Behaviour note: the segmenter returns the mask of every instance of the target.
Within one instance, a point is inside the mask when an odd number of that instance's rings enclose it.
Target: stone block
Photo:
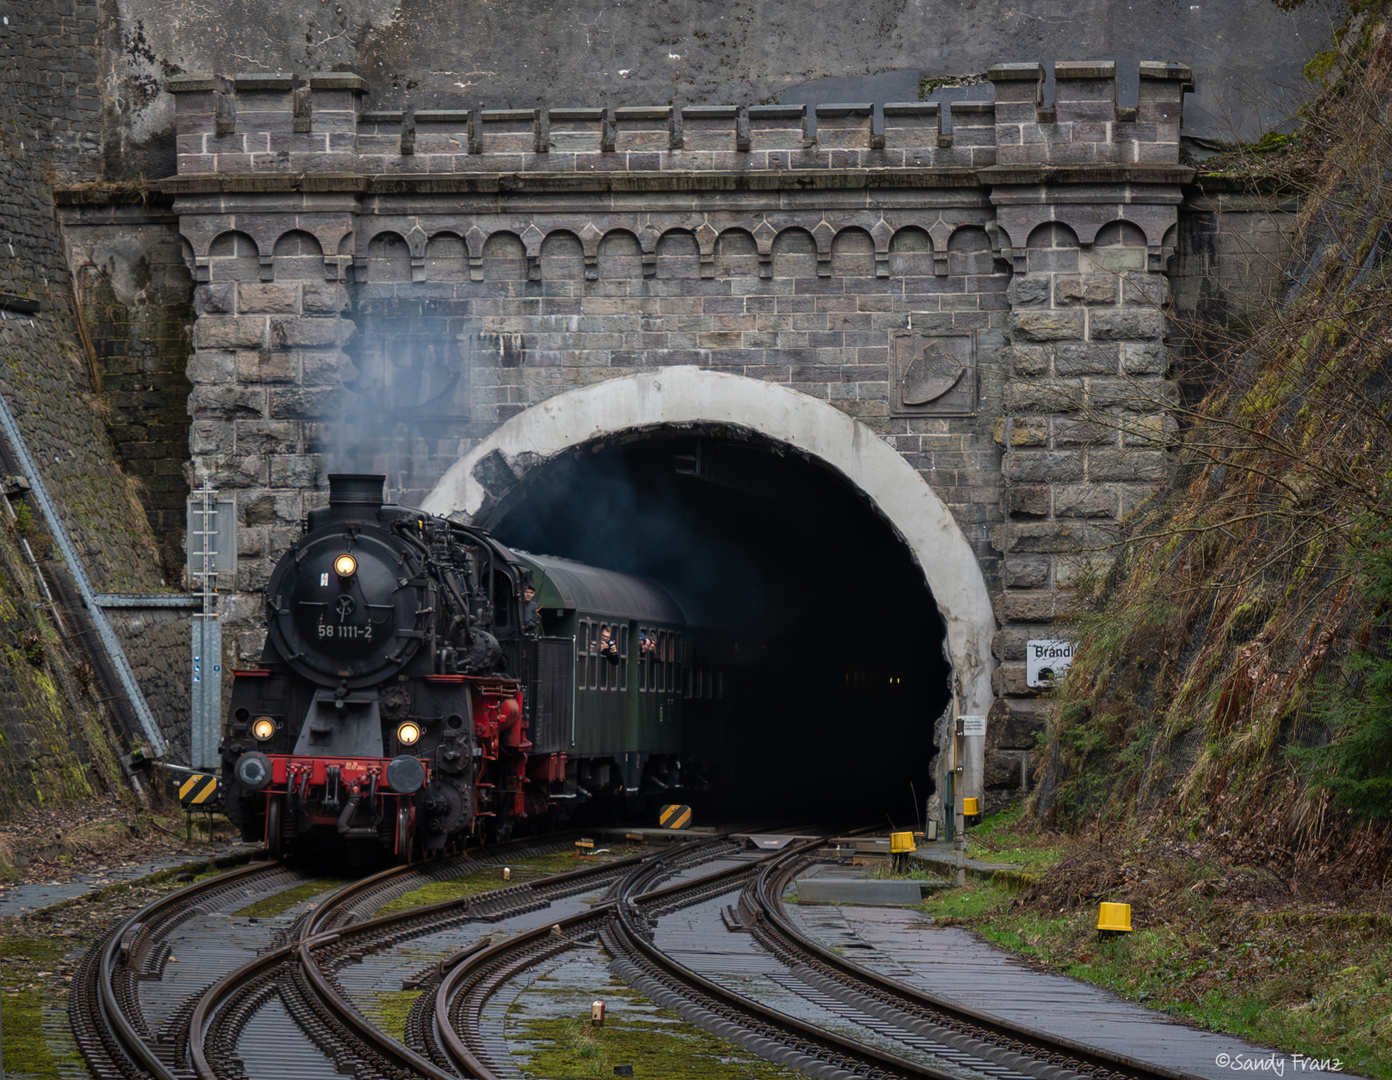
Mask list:
[[[318,455],[305,455],[279,454],[269,457],[270,475],[270,482],[273,486],[301,489],[313,488],[317,483],[320,472],[321,460]]]
[[[1003,476],[1008,483],[1049,483],[1083,479],[1085,459],[1084,451],[1043,451],[1024,450],[1007,453],[1002,468]]]
[[[296,368],[291,355],[281,350],[261,349],[257,350],[241,350],[236,353],[236,367],[237,377],[240,381],[254,383],[293,382],[297,376]]]
[[[234,448],[234,427],[232,423],[216,420],[199,420],[192,423],[189,430],[189,451],[195,455],[229,454]]]
[[[1004,396],[1005,409],[1013,413],[1053,413],[1074,411],[1082,407],[1084,402],[1084,386],[1081,380],[1053,379],[1036,379],[1032,380],[1012,380],[1006,384]]]
[[[1169,456],[1163,451],[1122,449],[1095,449],[1087,451],[1088,478],[1094,482],[1111,480],[1126,482],[1154,481],[1158,482],[1167,476],[1170,468]]]
[[[1178,384],[1170,380],[1151,377],[1109,377],[1102,376],[1087,379],[1087,400],[1089,405],[1096,408],[1120,407],[1134,411],[1147,411],[1172,408],[1178,402]]]
[[[1171,413],[1159,413],[1145,416],[1127,416],[1119,427],[1122,445],[1129,447],[1148,447],[1154,449],[1160,449],[1168,446],[1178,428],[1178,421]]]
[[[1003,559],[1003,583],[1008,588],[1039,588],[1048,584],[1051,570],[1052,560],[1046,555],[1032,555],[1010,554]]]
[[[1003,627],[995,633],[992,642],[992,653],[998,660],[1025,662],[1028,640],[1053,639],[1062,637],[1062,629],[1048,622],[1037,624],[1018,624]],[[989,735],[990,715],[988,714],[988,739]],[[993,703],[993,709],[1002,702]]]
[[[257,313],[297,313],[299,309],[299,289],[296,283],[244,283],[239,284],[237,299],[239,309],[242,314]]]
[[[1031,750],[1036,747],[1038,735],[1046,726],[1049,706],[1046,701],[1036,698],[1019,698],[1003,697],[994,702],[988,716],[987,746],[993,749]],[[1033,693],[1027,686],[1024,692]]]
[[[350,309],[351,303],[347,288],[343,284],[336,282],[305,282],[302,287],[303,291],[303,310],[305,314],[336,314]]]
[[[1026,274],[1013,277],[1007,289],[1007,295],[1011,304],[1017,306],[1044,305],[1050,303],[1050,288],[1051,276],[1047,274]]]
[[[1054,346],[1053,353],[1054,373],[1061,376],[1116,373],[1118,366],[1118,346],[1110,343],[1079,342],[1075,343],[1060,343]]]
[[[1047,346],[1015,344],[1003,349],[1002,360],[1006,371],[1018,375],[1040,375],[1047,374],[1049,369],[1049,354]]]
[[[245,387],[234,385],[206,385],[194,387],[189,396],[188,413],[197,420],[220,417],[233,418],[240,416],[263,416],[266,405],[265,391],[257,387]]]
[[[1013,522],[1001,527],[1000,541],[1006,554],[1041,554],[1070,553],[1098,538],[1096,530],[1081,522],[1069,521],[1049,521],[1045,522]]]
[[[1051,589],[1025,591],[1007,590],[1001,594],[999,604],[1001,622],[1034,622],[1051,620],[1055,614],[1055,594]]]
[[[1100,443],[1115,442],[1117,437],[1116,428],[1105,423],[1095,421],[1071,419],[1064,417],[1057,417],[1051,421],[1051,433],[1054,446],[1058,447],[1094,445]]]
[[[1172,301],[1173,295],[1168,276],[1158,272],[1140,272],[1134,271],[1123,274],[1121,278],[1122,292],[1122,302],[1126,304],[1147,306],[1159,308],[1166,306]]]
[[[204,315],[195,321],[192,339],[194,349],[222,349],[259,348],[267,345],[267,318],[262,316]]]
[[[185,368],[187,377],[191,383],[226,383],[231,381],[236,367],[236,353],[230,350],[214,349],[200,349],[191,354]]]
[[[1166,320],[1163,312],[1157,309],[1144,307],[1090,311],[1089,336],[1094,341],[1128,340],[1135,341],[1153,341],[1162,337],[1165,331]]]
[[[1028,341],[1080,340],[1084,331],[1084,316],[1082,311],[1064,311],[1049,309],[1048,310],[1011,312],[1011,327],[1016,337]]]
[[[301,380],[305,386],[322,385],[337,385],[345,381],[350,381],[357,376],[357,369],[347,353],[336,349],[316,349],[297,352],[301,370]]]
[[[1010,486],[1005,492],[1007,513],[1013,517],[1031,517],[1040,518],[1049,516],[1051,505],[1051,488],[1046,485]]]
[[[1026,786],[1024,782],[1028,774],[1028,755],[1018,751],[997,750],[986,752],[983,773],[983,785],[985,789],[999,791],[1020,789]]]
[[[196,315],[200,316],[212,314],[229,314],[233,312],[235,303],[235,285],[230,282],[199,284],[194,291],[194,310]]]
[[[286,319],[272,319],[270,326],[270,340],[278,347],[331,346],[343,346],[355,330],[354,324],[344,318],[321,318],[301,317]]]
[[[1173,363],[1173,355],[1170,349],[1161,343],[1126,343],[1121,346],[1121,370],[1128,375],[1167,375]]]
[[[1027,664],[1019,662],[1009,662],[998,665],[992,676],[992,691],[998,698],[1008,695],[1022,696],[1033,692],[1027,683]],[[988,724],[988,741],[999,737]]]
[[[269,413],[272,418],[285,419],[322,420],[335,415],[338,402],[342,399],[343,390],[332,387],[287,389],[274,388],[270,392]]]
[[[1103,484],[1090,483],[1086,484],[1059,484],[1054,490],[1054,515],[1059,518],[1092,518],[1115,519],[1119,513],[1119,500],[1117,492],[1112,488]]]
[[[293,422],[258,419],[235,421],[235,451],[241,454],[272,454],[285,453],[287,449],[293,449],[298,443],[299,425]]]
[[[1047,421],[1041,418],[1013,417],[1000,420],[1001,427],[996,438],[997,443],[1012,449],[1028,447],[1042,447],[1048,444],[1049,431]]]

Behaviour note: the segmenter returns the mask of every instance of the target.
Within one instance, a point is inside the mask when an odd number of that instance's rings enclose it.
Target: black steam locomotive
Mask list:
[[[648,581],[560,559],[514,553],[483,532],[421,511],[383,503],[382,476],[331,475],[329,506],[311,512],[303,536],[282,555],[266,587],[267,640],[259,668],[237,671],[221,751],[229,814],[247,840],[263,840],[273,855],[291,849],[309,834],[378,844],[401,860],[447,849],[471,833],[505,837],[517,821],[546,814],[559,815],[583,800],[671,791],[692,779],[682,766],[682,705],[693,685],[682,610],[665,591]]]

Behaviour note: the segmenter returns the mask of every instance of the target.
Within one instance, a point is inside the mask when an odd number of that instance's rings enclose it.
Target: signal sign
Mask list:
[[[221,802],[220,779],[217,775],[203,774],[193,774],[186,779],[179,785],[179,796],[181,804],[186,808],[211,806]]]
[[[674,830],[681,830],[690,828],[692,823],[692,812],[690,806],[671,804],[661,807],[659,817],[660,828]]]

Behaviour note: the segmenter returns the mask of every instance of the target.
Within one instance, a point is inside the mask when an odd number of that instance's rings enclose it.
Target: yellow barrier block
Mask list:
[[[1132,931],[1129,904],[1103,902],[1100,905],[1097,929],[1101,932],[1116,933],[1128,933]]]
[[[916,851],[912,832],[895,832],[890,834],[890,854],[906,854]]]

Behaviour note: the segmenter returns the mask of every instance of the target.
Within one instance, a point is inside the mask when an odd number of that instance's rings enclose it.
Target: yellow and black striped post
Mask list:
[[[659,824],[661,828],[673,830],[681,830],[690,828],[692,823],[692,812],[689,806],[674,804],[662,806],[659,815]]]

